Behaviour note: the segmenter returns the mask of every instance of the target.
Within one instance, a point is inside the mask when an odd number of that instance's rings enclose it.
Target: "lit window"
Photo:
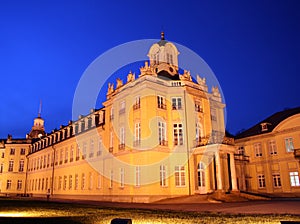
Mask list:
[[[296,186],[300,186],[299,176],[298,172],[291,172],[289,173],[290,175],[290,182],[291,186],[295,187]]]
[[[175,186],[180,187],[185,186],[185,167],[181,165],[177,165],[176,167],[175,165]]]
[[[199,162],[201,163],[198,163],[197,172],[198,183],[198,187],[205,187],[205,167],[203,162]]]
[[[286,151],[289,152],[293,152],[294,151],[293,138],[289,137],[290,138],[285,138],[285,143]]]
[[[181,123],[177,123],[173,124],[173,129],[174,141],[174,145],[183,145],[183,128]]]
[[[119,131],[119,148],[120,150],[125,149],[125,128],[123,127],[121,127]]]
[[[158,122],[158,126],[159,130],[158,135],[159,133],[159,145],[167,146],[165,145],[167,145],[166,136],[166,123],[164,122]]]
[[[258,187],[261,188],[265,188],[265,176],[263,174],[259,174],[261,175],[258,175]]]
[[[140,171],[140,167],[138,166],[136,167],[135,168],[135,185],[136,187],[140,186],[140,173],[141,175]]]
[[[262,148],[261,143],[255,143],[254,146],[254,152],[256,157],[262,157]]]
[[[163,186],[161,187],[167,186],[166,181],[166,166],[164,165],[160,165],[160,186]]]
[[[141,131],[140,122],[136,122],[134,128],[135,126],[134,133],[134,146],[138,146],[140,145],[141,135]]]

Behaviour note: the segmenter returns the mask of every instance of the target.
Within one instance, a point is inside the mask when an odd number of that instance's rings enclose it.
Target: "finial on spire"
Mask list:
[[[40,101],[39,109],[38,114],[39,119],[41,116],[42,104],[42,100],[40,100]]]
[[[163,30],[161,33],[161,40],[165,40],[165,35]]]

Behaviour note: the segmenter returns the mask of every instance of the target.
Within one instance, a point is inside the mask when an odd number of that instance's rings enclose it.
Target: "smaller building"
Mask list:
[[[236,167],[239,189],[244,191],[268,194],[275,196],[300,196],[299,166],[299,162],[294,152],[300,149],[300,107],[289,109],[278,112],[248,129],[237,135],[235,141],[237,149],[235,157],[236,161]]]
[[[29,151],[29,147],[31,143],[31,139],[14,139],[9,134],[7,139],[1,139],[0,142],[0,195],[19,194],[24,194],[26,186],[26,179],[27,161],[26,157]]]

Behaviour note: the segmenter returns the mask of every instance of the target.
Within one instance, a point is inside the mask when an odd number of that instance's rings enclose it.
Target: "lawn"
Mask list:
[[[46,218],[34,223],[42,223],[46,224],[45,220],[53,218],[57,218],[55,223],[59,223],[58,219],[66,217],[70,222],[75,221],[72,223],[97,224],[109,224],[112,219],[117,218],[130,218],[134,224],[155,223],[166,223],[170,224],[175,223],[215,223],[232,223],[239,224],[243,223],[247,224],[254,223],[279,223],[283,220],[288,221],[300,221],[300,217],[295,215],[230,215],[215,213],[207,213],[185,212],[137,209],[125,209],[101,207],[93,205],[87,205],[71,203],[63,203],[39,201],[11,199],[0,199],[0,222],[2,217],[36,217],[37,219],[41,217]],[[10,218],[12,223],[14,218]],[[49,223],[54,223],[50,221]]]

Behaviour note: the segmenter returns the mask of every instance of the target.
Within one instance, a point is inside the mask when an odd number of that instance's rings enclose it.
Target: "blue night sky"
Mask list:
[[[73,96],[80,77],[91,62],[107,50],[125,42],[141,39],[159,39],[162,28],[165,32],[167,40],[179,43],[193,50],[205,60],[213,70],[221,85],[227,105],[227,129],[234,134],[243,128],[248,128],[268,116],[283,109],[300,106],[299,88],[300,76],[300,1],[291,0],[207,1],[166,1],[162,0],[142,1],[94,1],[90,0],[60,1],[1,0],[0,5],[0,63],[1,73],[0,100],[0,138],[5,138],[9,133],[16,137],[24,137],[30,130],[33,123],[33,118],[37,116],[40,99],[43,103],[42,116],[45,120],[47,133],[72,119]]]

